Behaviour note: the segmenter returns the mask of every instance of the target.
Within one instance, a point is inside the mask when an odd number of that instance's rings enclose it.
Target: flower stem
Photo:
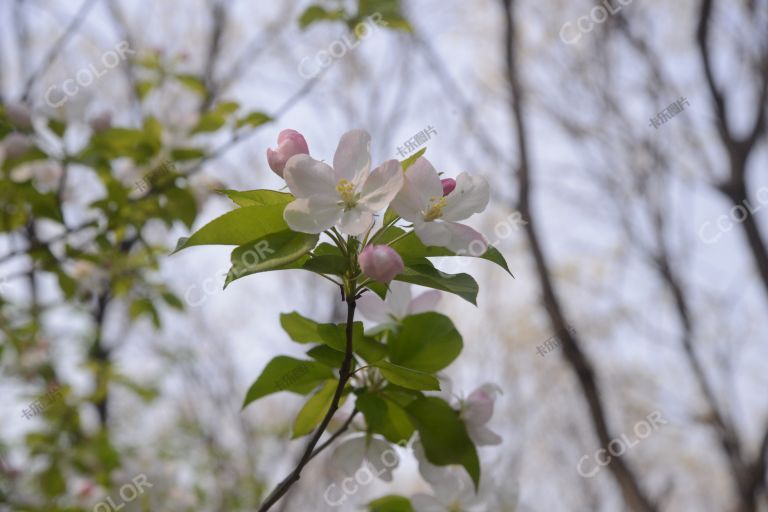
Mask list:
[[[308,443],[301,458],[292,472],[276,486],[274,490],[270,493],[259,508],[257,512],[266,512],[286,494],[292,485],[297,482],[304,467],[319,451],[331,443],[325,442],[316,452],[315,448],[337,410],[345,387],[350,377],[353,358],[353,330],[357,288],[356,283],[353,279],[348,284],[348,288],[345,297],[347,304],[346,341],[345,356],[339,372],[339,381],[330,406],[325,416]]]
[[[396,216],[395,218],[386,225],[381,228],[374,234],[369,243],[373,245],[376,240],[389,228],[398,222],[401,218],[400,216]]]

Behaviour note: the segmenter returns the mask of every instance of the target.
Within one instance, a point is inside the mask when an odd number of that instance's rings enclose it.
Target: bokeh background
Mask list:
[[[767,511],[768,434],[768,143],[768,0],[579,0],[373,0],[320,2],[324,15],[310,1],[178,0],[0,0],[0,94],[3,105],[25,105],[32,111],[32,127],[4,126],[0,253],[0,443],[2,454],[0,511],[89,511],[140,473],[154,486],[123,510],[254,511],[263,495],[291,469],[304,442],[291,440],[290,426],[303,397],[281,392],[241,410],[244,393],[269,359],[280,353],[301,354],[279,327],[279,313],[295,310],[323,322],[339,318],[338,289],[301,270],[248,277],[222,290],[230,249],[205,246],[169,256],[176,241],[232,207],[215,189],[281,188],[284,184],[266,165],[265,153],[284,127],[302,131],[314,157],[330,160],[342,133],[356,127],[371,132],[374,163],[395,157],[414,134],[432,128],[426,156],[449,177],[465,171],[484,175],[492,185],[492,205],[473,222],[505,256],[516,279],[484,261],[436,262],[443,269],[469,271],[480,283],[478,308],[446,294],[439,306],[463,333],[466,350],[446,374],[464,395],[488,381],[503,388],[491,426],[505,438],[501,446],[481,449],[484,477],[497,498],[487,511]],[[325,455],[307,466],[299,483],[275,510],[358,510],[374,497],[390,493],[409,495],[427,489],[408,450],[400,450],[403,461],[391,486],[377,482],[358,491],[340,508],[326,505],[321,493],[338,478]],[[122,159],[93,156],[92,166],[71,161],[93,138],[108,111],[112,125],[160,135],[161,146],[145,151],[130,137]],[[136,207],[136,184],[164,161],[173,164],[184,197],[164,197],[148,209]],[[42,152],[32,161],[12,165],[8,135],[22,133]],[[243,123],[208,115],[224,102],[237,102],[237,114],[264,113],[272,120]],[[596,451],[624,435],[629,449],[605,467],[595,463]],[[54,385],[63,393],[45,412],[26,419],[22,412]],[[379,12],[385,22],[355,40],[355,16]],[[62,97],[64,81],[94,67],[102,76]],[[124,41],[131,51],[115,67],[104,66],[103,55]],[[665,422],[638,441],[635,426],[656,412]],[[339,40],[347,43],[339,57],[317,56]],[[204,117],[216,127],[196,131]],[[556,347],[538,350],[555,335]]]

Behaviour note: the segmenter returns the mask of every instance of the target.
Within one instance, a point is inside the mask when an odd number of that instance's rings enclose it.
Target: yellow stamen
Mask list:
[[[355,187],[353,183],[348,180],[342,179],[337,183],[336,189],[344,205],[348,208],[353,208],[357,202],[357,198],[355,192]]]
[[[438,198],[433,196],[430,200],[430,205],[427,210],[424,214],[424,221],[432,221],[438,219],[442,216],[442,210],[446,203],[446,199],[443,197]]]

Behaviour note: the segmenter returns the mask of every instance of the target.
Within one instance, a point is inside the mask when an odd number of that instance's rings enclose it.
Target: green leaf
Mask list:
[[[275,205],[253,206],[238,208],[215,219],[204,226],[190,237],[180,239],[174,253],[191,246],[202,245],[242,245],[270,234],[286,230],[288,227],[283,218],[284,203]]]
[[[205,97],[207,90],[202,80],[198,76],[190,74],[180,74],[175,76],[184,86],[201,96]]]
[[[273,120],[270,116],[264,113],[260,112],[253,112],[240,119],[236,123],[236,127],[240,128],[247,125],[253,127],[257,127]]]
[[[172,187],[167,189],[163,192],[168,201],[165,208],[168,213],[172,214],[172,218],[178,219],[190,229],[197,215],[197,202],[194,196],[190,190],[181,188]]]
[[[320,21],[335,21],[342,20],[347,16],[343,9],[332,10],[327,10],[323,7],[319,5],[310,5],[301,15],[299,19],[299,24],[302,29],[306,29],[310,24]]]
[[[319,391],[308,400],[297,415],[293,425],[293,439],[309,434],[317,427],[329,409],[338,384],[335,379],[328,379],[322,386]]]
[[[400,386],[410,389],[419,390],[440,390],[439,382],[437,378],[428,373],[404,367],[385,361],[380,361],[372,365],[379,368],[384,377],[389,381]]]
[[[390,495],[377,499],[367,504],[369,512],[415,512],[415,510],[408,499],[402,496]]]
[[[480,255],[475,255],[470,253],[464,254],[457,254],[445,248],[429,246],[424,245],[415,233],[411,232],[393,244],[392,245],[406,262],[410,260],[418,260],[422,258],[433,257],[463,256],[468,257],[478,257],[493,262],[501,267],[511,275],[512,274],[503,256],[495,247],[489,246],[485,253]],[[386,244],[403,234],[404,230],[398,227],[390,227],[381,236],[378,243]]]
[[[232,266],[226,278],[224,286],[225,288],[232,282],[245,276],[267,271],[281,269],[300,258],[314,248],[319,239],[319,235],[295,232],[288,230],[267,235],[235,249],[231,255]]]
[[[307,394],[321,382],[333,378],[333,372],[329,367],[319,362],[307,360],[301,360],[286,356],[278,356],[270,361],[261,374],[248,390],[244,401],[243,408],[260,398],[279,391],[289,391],[301,394]]]
[[[419,434],[427,459],[432,463],[439,466],[459,464],[465,468],[478,489],[480,476],[480,464],[476,449],[467,432],[466,428],[457,411],[453,410],[448,403],[438,397],[425,397],[412,402],[406,409]]]
[[[179,147],[171,150],[170,157],[171,160],[179,162],[181,161],[194,160],[199,159],[205,156],[205,150],[199,148],[189,147]]]
[[[154,305],[150,299],[146,298],[138,298],[131,303],[129,309],[129,315],[131,319],[136,319],[141,316],[148,316],[151,320],[155,328],[159,329],[161,326],[159,315]]]
[[[391,30],[399,30],[407,32],[413,32],[413,28],[403,15],[400,0],[358,0],[358,14],[348,22],[351,27],[370,16],[378,16],[380,21],[371,20],[379,25]]]
[[[456,274],[448,274],[438,270],[427,260],[423,258],[423,262],[418,264],[407,263],[403,272],[394,278],[395,280],[423,286],[455,294],[461,297],[474,305],[477,305],[476,301],[479,288],[475,280],[469,275],[464,273]]]
[[[197,124],[193,128],[189,134],[192,135],[199,133],[204,133],[213,132],[221,128],[227,122],[227,116],[220,112],[213,111],[205,113],[201,116]]]
[[[66,123],[57,119],[52,118],[48,120],[48,128],[55,134],[60,138],[63,137],[66,131],[67,127]]]
[[[425,152],[427,148],[426,147],[421,149],[412,155],[401,161],[401,165],[403,169],[403,171],[407,171],[408,168],[415,163],[415,161],[419,159]]]
[[[321,324],[306,318],[296,312],[281,315],[281,324],[292,340],[301,343],[320,342],[344,354],[346,350],[346,324],[339,324],[325,323]],[[387,356],[387,347],[371,338],[364,335],[364,330],[362,322],[353,322],[353,350],[371,364]]]
[[[320,324],[299,314],[298,312],[293,312],[289,313],[284,313],[280,315],[280,322],[282,327],[293,341],[300,343],[320,342],[322,338],[318,331]]]
[[[365,392],[358,396],[355,405],[363,414],[369,428],[374,432],[380,434],[393,443],[408,442],[415,429],[406,412],[402,407],[394,402]]]
[[[435,312],[427,312],[406,317],[402,322],[398,332],[389,338],[388,343],[390,353],[389,357],[392,362],[404,367],[429,373],[435,373],[445,368],[458,357],[463,347],[462,338],[450,318]]]
[[[305,270],[324,275],[333,275],[342,276],[346,271],[348,264],[348,260],[342,256],[338,255],[320,255],[320,256],[311,256],[302,267]]]
[[[341,368],[345,354],[342,352],[325,345],[318,345],[306,352],[308,356],[333,368]]]
[[[258,189],[256,190],[243,191],[229,190],[219,190],[218,192],[225,195],[230,198],[233,202],[242,207],[253,206],[286,205],[295,199],[293,194],[264,189]]]

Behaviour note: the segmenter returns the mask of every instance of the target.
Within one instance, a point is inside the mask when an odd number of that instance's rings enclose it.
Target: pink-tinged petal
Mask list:
[[[486,240],[479,232],[468,226],[459,223],[434,221],[436,222],[427,222],[415,226],[415,230],[417,235],[425,245],[444,247],[461,255],[480,256],[486,252],[488,245]]]
[[[384,245],[369,245],[359,254],[358,261],[362,272],[368,277],[377,281],[385,283],[389,283],[394,277],[403,272],[404,268],[404,264],[402,259],[398,253],[391,247]]]
[[[332,169],[326,164],[312,158],[307,155],[300,154],[290,158],[285,166],[284,173],[284,177],[292,194],[298,198],[306,198],[315,195],[325,196],[338,200],[338,195]]]
[[[466,219],[475,213],[480,213],[486,208],[490,198],[490,192],[488,182],[483,177],[477,176],[472,176],[467,173],[462,173],[457,177],[455,189],[451,193],[446,196],[446,203],[442,211],[443,212],[442,219],[448,221],[457,221]]]
[[[359,207],[357,207],[343,212],[339,225],[341,232],[349,235],[356,236],[360,235],[369,229],[375,220],[371,212]]]
[[[408,310],[408,314],[417,314],[434,310],[436,306],[442,298],[441,292],[434,290],[430,290],[419,295],[411,301]]]
[[[442,247],[446,247],[451,244],[452,234],[444,222],[421,222],[414,224],[414,230],[419,239],[427,246]]]
[[[295,231],[307,233],[320,233],[334,226],[338,221],[344,209],[334,201],[320,196],[314,196],[309,198],[299,198],[288,204],[284,211],[284,219],[291,229]]]
[[[493,414],[495,400],[483,394],[483,398],[473,397],[471,396],[465,401],[462,416],[467,424],[478,425],[483,425],[489,421]]]
[[[449,194],[455,189],[456,185],[456,180],[451,178],[441,179],[441,183],[443,187],[443,196],[447,196]]]
[[[394,282],[390,284],[389,290],[386,296],[386,302],[390,311],[395,318],[400,320],[408,315],[408,307],[411,301],[411,285],[406,283],[398,282]]]
[[[344,475],[352,476],[360,468],[364,461],[366,453],[366,444],[365,435],[349,438],[338,445],[334,451],[331,458],[334,467],[338,468]]]
[[[361,315],[367,319],[377,323],[385,323],[391,321],[389,308],[385,302],[379,296],[372,292],[369,292],[362,295],[357,301],[357,308]]]
[[[368,176],[363,186],[360,202],[365,205],[368,209],[374,212],[380,211],[387,207],[402,188],[404,180],[402,169],[398,160],[388,160],[374,170]]]
[[[370,148],[371,137],[368,133],[361,129],[357,129],[348,132],[343,135],[336,150],[333,161],[333,168],[336,183],[342,178],[355,183],[359,183],[365,175],[369,173],[371,167]]]

